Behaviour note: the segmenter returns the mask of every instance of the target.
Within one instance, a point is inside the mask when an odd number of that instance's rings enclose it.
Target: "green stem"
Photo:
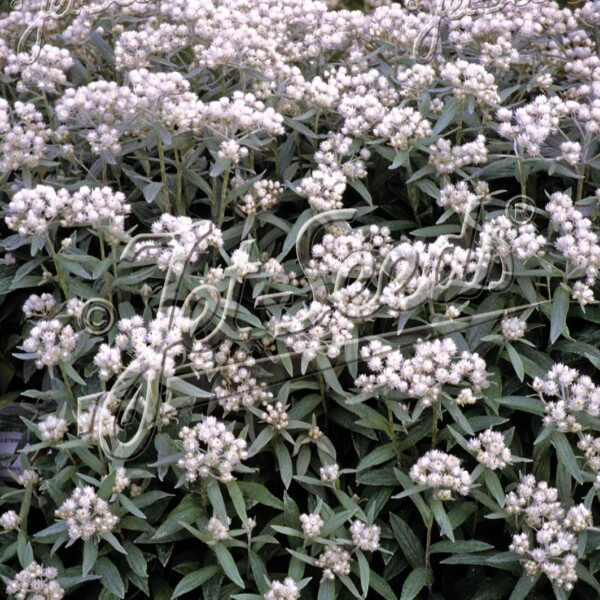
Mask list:
[[[166,213],[170,213],[171,209],[169,195],[168,183],[166,171],[166,164],[165,159],[164,150],[160,136],[157,136],[157,146],[159,157],[160,163],[161,179],[163,184],[164,190],[165,205],[164,209]]]
[[[177,182],[176,205],[177,215],[185,215],[186,213],[185,207],[182,201],[182,179],[183,175],[182,171],[182,167],[180,159],[179,151],[175,147],[174,152],[177,174]]]
[[[46,246],[53,260],[55,268],[58,281],[66,300],[70,299],[69,298],[68,286],[67,285],[59,265],[59,258],[54,248],[54,246],[48,232],[45,233],[46,242]]]
[[[108,272],[104,270],[103,274],[103,278],[111,304],[113,303],[112,286]],[[98,235],[99,239],[100,252],[101,260],[103,263],[106,259],[104,240],[102,235],[99,231]]]
[[[220,200],[219,209],[218,227],[221,228],[224,220],[228,187],[230,174],[230,170],[231,169],[227,168],[224,173],[221,191],[221,196]]]

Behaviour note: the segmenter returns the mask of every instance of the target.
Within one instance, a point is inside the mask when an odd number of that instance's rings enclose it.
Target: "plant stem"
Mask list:
[[[221,191],[221,196],[219,206],[219,215],[217,227],[221,228],[223,223],[225,214],[226,206],[227,193],[230,174],[230,167],[224,171],[222,186]]]
[[[161,178],[163,185],[164,189],[165,207],[164,209],[166,213],[170,213],[171,209],[169,195],[168,183],[166,171],[166,164],[165,159],[164,150],[160,136],[157,136],[157,147],[159,156],[160,164]]]
[[[59,265],[59,258],[54,248],[54,246],[48,232],[45,233],[46,242],[46,246],[53,260],[55,268],[58,281],[61,288],[65,297],[65,301],[69,299],[69,294],[67,285]]]

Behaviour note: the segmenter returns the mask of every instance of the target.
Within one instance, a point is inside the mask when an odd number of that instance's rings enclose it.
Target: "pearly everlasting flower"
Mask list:
[[[339,477],[339,466],[335,463],[334,463],[320,468],[320,475],[321,481],[326,482],[336,482]]]
[[[12,580],[8,581],[6,588],[7,594],[15,596],[16,600],[62,600],[65,595],[65,591],[59,584],[57,580],[58,576],[58,570],[53,567],[44,567],[34,561],[18,573]]]
[[[350,554],[345,550],[337,546],[331,545],[327,545],[324,550],[317,559],[316,565],[323,569],[323,578],[333,580],[336,575],[348,575],[350,572]]]
[[[224,423],[220,422],[213,416],[209,416],[192,428],[186,426],[181,429],[179,436],[183,441],[184,457],[178,461],[178,466],[186,471],[186,480],[193,483],[198,476],[204,477],[212,476],[225,483],[234,479],[231,471],[247,457],[245,440],[236,438],[234,434],[228,431]]]
[[[123,492],[126,488],[130,486],[131,480],[127,476],[125,467],[117,467],[113,486],[112,491],[118,494]]]
[[[280,431],[284,429],[288,426],[288,415],[282,402],[278,402],[274,405],[266,405],[266,411],[261,414],[261,419],[277,431]]]
[[[501,325],[502,334],[505,340],[510,341],[521,339],[525,335],[526,329],[526,322],[518,317],[510,317],[502,320]]]
[[[537,482],[533,475],[527,475],[522,477],[515,491],[509,492],[506,496],[505,510],[509,514],[523,515],[525,523],[532,528],[539,528],[545,520],[562,520],[564,516],[564,511],[559,502],[557,489],[549,486],[547,482],[543,481]]]
[[[31,330],[28,337],[23,341],[23,349],[29,353],[34,353],[37,357],[35,364],[39,370],[45,366],[52,366],[62,362],[67,362],[70,358],[77,344],[79,338],[79,334],[74,332],[73,328],[69,325],[63,326],[58,319],[53,319],[49,321],[39,321]]]
[[[380,536],[381,530],[379,526],[373,525],[369,526],[358,520],[354,520],[350,527],[350,531],[354,545],[361,550],[373,552],[379,549],[380,545]]]
[[[373,130],[373,134],[377,137],[386,139],[393,148],[400,150],[407,148],[410,142],[430,136],[432,131],[430,122],[423,118],[419,112],[409,107],[396,107],[391,110]]]
[[[39,484],[42,480],[39,474],[34,470],[30,469],[26,469],[19,474],[17,478],[17,482],[24,487],[26,487],[30,485],[35,486]]]
[[[460,467],[461,461],[455,456],[436,450],[431,450],[418,460],[409,471],[410,478],[418,485],[426,485],[434,489],[434,496],[442,501],[454,499],[451,493],[455,492],[464,496],[468,494],[471,483],[470,473]]]
[[[48,293],[44,293],[40,295],[33,294],[28,297],[23,306],[23,311],[27,319],[35,318],[47,318],[55,307],[56,305],[56,301],[52,295]]]
[[[229,538],[229,525],[224,525],[217,517],[212,517],[209,521],[207,526],[207,530],[212,539],[213,542],[218,542]]]
[[[121,351],[117,348],[112,348],[107,344],[101,344],[95,357],[94,358],[94,363],[99,369],[99,376],[101,380],[106,381],[114,374],[118,374],[123,369],[123,365],[121,359]]]
[[[294,579],[287,577],[282,582],[276,581],[272,582],[268,591],[263,596],[264,600],[298,600],[300,597],[300,591]]]
[[[46,442],[52,442],[57,443],[63,440],[64,437],[68,430],[68,424],[66,420],[55,416],[56,415],[49,415],[42,421],[38,425],[40,431],[41,439]]]
[[[488,152],[483,135],[478,135],[474,141],[460,145],[454,145],[448,140],[441,137],[433,144],[429,148],[430,154],[429,161],[435,168],[438,173],[452,173],[466,166],[474,164],[485,164],[488,160]]]
[[[69,536],[72,540],[82,539],[87,540],[96,535],[101,535],[112,531],[119,521],[118,517],[110,512],[108,502],[98,497],[93,487],[89,486],[81,486],[76,488],[71,495],[55,512],[56,518],[67,521]]]
[[[502,433],[487,429],[476,437],[469,440],[468,449],[477,453],[477,461],[486,467],[493,470],[502,469],[511,462],[511,454],[510,450],[506,445]]]
[[[242,278],[247,274],[256,273],[259,269],[260,265],[256,262],[251,262],[249,254],[243,250],[238,249],[233,252],[231,259],[231,263],[228,269],[230,271],[236,276]]]
[[[319,537],[324,523],[323,519],[317,514],[300,514],[300,520],[304,537],[307,539]]]
[[[6,531],[10,531],[18,529],[20,525],[20,517],[15,511],[11,510],[0,515],[0,526]]]

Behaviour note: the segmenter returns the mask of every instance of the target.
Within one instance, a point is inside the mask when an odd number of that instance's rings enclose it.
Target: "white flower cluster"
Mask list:
[[[335,463],[327,465],[320,468],[320,477],[323,482],[333,483],[337,481],[339,477],[339,465]]]
[[[30,295],[23,305],[23,311],[27,319],[37,318],[47,318],[55,307],[56,305],[56,301],[52,295],[48,293],[43,293],[40,295],[34,294]]]
[[[331,545],[327,545],[316,561],[316,565],[323,569],[323,577],[326,579],[333,580],[337,574],[339,576],[350,574],[350,560],[351,560],[349,552],[338,546]]]
[[[53,442],[57,443],[62,441],[68,430],[68,423],[65,419],[57,417],[54,415],[48,415],[44,420],[40,422],[38,426],[42,440],[46,442]]]
[[[515,492],[507,493],[505,510],[510,514],[523,516],[526,528],[524,532],[514,535],[509,550],[529,559],[523,564],[528,575],[534,575],[541,570],[554,585],[570,591],[578,577],[576,572],[578,547],[577,534],[592,526],[592,514],[583,504],[573,505],[566,514],[558,499],[558,491],[550,486],[544,481],[537,482],[532,474],[522,477]],[[537,547],[532,547],[532,538],[537,542]]]
[[[323,519],[317,514],[310,513],[312,514],[304,514],[300,515],[300,520],[304,537],[307,539],[319,537],[324,523]]]
[[[283,187],[280,182],[269,180],[261,180],[253,184],[249,192],[242,196],[240,208],[246,215],[256,214],[257,212],[270,210],[277,203],[277,199],[284,191]]]
[[[219,247],[223,244],[221,231],[208,221],[194,221],[188,217],[176,217],[165,213],[152,226],[152,232],[158,240],[151,239],[138,244],[135,249],[136,260],[141,261],[154,260],[160,270],[165,271],[170,268],[177,274],[181,274],[186,264],[198,261],[200,254],[204,252],[210,247]]]
[[[46,126],[41,112],[36,109],[34,104],[16,101],[12,110],[8,102],[0,97],[0,171],[5,172],[15,171],[23,167],[35,168],[44,158],[47,145],[52,135],[52,130]]]
[[[14,510],[10,510],[3,513],[0,517],[0,526],[6,531],[10,531],[18,529],[20,525],[20,518],[18,514]]]
[[[579,449],[583,452],[587,465],[596,475],[596,479],[594,485],[596,488],[600,488],[600,437],[595,437],[590,434],[583,434],[580,439],[577,445]]]
[[[373,552],[378,550],[380,547],[380,538],[381,530],[379,526],[375,525],[369,526],[358,520],[354,520],[350,527],[350,531],[354,545],[361,550]]]
[[[442,394],[444,385],[464,386],[454,401],[460,405],[475,403],[475,394],[488,386],[486,363],[478,354],[465,351],[459,354],[455,343],[449,338],[430,341],[417,340],[414,357],[405,359],[400,351],[377,340],[372,341],[361,349],[361,358],[365,361],[372,375],[363,374],[356,379],[355,384],[361,389],[368,392],[378,388],[397,390],[411,398],[417,399],[423,406],[428,407],[437,402]]]
[[[187,481],[194,482],[198,476],[203,477],[213,476],[225,483],[233,479],[232,471],[239,464],[247,458],[246,441],[238,438],[213,416],[209,416],[191,428],[186,426],[181,429],[179,436],[183,441],[184,457],[178,461],[178,466],[185,470]]]
[[[99,405],[93,402],[87,410],[80,411],[78,415],[77,426],[78,436],[83,439],[99,440],[104,437],[117,434],[119,429],[114,412],[118,406],[120,400],[112,393],[107,396],[107,401],[103,402]]]
[[[510,317],[502,320],[501,323],[501,329],[503,337],[508,341],[514,341],[523,338],[526,332],[527,326],[526,321],[517,317]]]
[[[61,600],[65,597],[65,592],[58,582],[58,570],[54,567],[44,567],[33,560],[25,569],[17,573],[15,577],[7,583],[6,590],[7,594],[14,596],[16,600]]]
[[[50,223],[55,219],[59,219],[62,227],[90,226],[96,229],[105,228],[108,235],[107,240],[112,241],[118,236],[122,236],[126,217],[131,211],[130,205],[126,203],[126,197],[120,192],[115,192],[108,187],[96,188],[82,187],[72,195],[64,187],[57,191],[47,185],[38,185],[32,189],[22,189],[13,196],[8,206],[9,216],[5,217],[7,226],[22,235],[41,234],[46,232]]]
[[[499,109],[496,116],[501,123],[497,131],[503,137],[514,140],[516,149],[522,154],[526,152],[533,157],[540,154],[542,145],[550,135],[554,134],[558,129],[561,117],[569,112],[569,108],[557,95],[549,98],[543,95],[538,95],[531,102],[513,111],[507,108]],[[514,118],[515,124],[510,123]]]
[[[304,177],[298,186],[297,191],[300,195],[307,197],[310,205],[314,210],[321,212],[342,208],[342,198],[347,186],[348,177],[344,171],[342,164],[342,159],[350,154],[352,140],[337,133],[320,143],[319,151],[313,156],[318,168],[312,170],[310,174]]]
[[[26,487],[30,485],[35,486],[39,484],[42,480],[41,476],[33,469],[25,469],[17,476],[17,481],[21,486]]]
[[[455,212],[459,214],[468,214],[474,211],[479,203],[481,196],[470,191],[466,181],[459,181],[458,183],[445,185],[440,191],[440,196],[436,203],[442,207],[449,207]]]
[[[454,172],[466,166],[472,165],[485,164],[488,160],[488,152],[483,135],[478,135],[474,141],[459,145],[452,145],[451,141],[442,137],[429,147],[430,154],[429,161],[435,168],[438,173],[446,174]]]
[[[219,519],[215,517],[211,517],[207,525],[207,530],[212,539],[213,542],[217,542],[222,541],[229,538],[229,526],[222,523]]]
[[[257,405],[266,405],[273,399],[273,395],[267,388],[266,382],[258,382],[251,369],[256,363],[256,359],[240,348],[233,352],[233,341],[225,340],[220,346],[214,356],[216,364],[220,367],[219,371],[221,378],[214,390],[217,400],[226,413],[250,408]]]
[[[70,539],[75,540],[80,538],[85,541],[96,535],[100,535],[111,532],[119,522],[119,518],[110,511],[109,504],[104,500],[98,497],[96,492],[92,486],[78,486],[71,495],[55,512],[56,517],[67,522]]]
[[[292,314],[285,314],[278,321],[271,323],[276,336],[285,335],[284,343],[295,352],[301,353],[306,360],[314,360],[319,352],[324,353],[330,358],[335,358],[339,356],[343,347],[352,337],[354,326],[353,322],[338,311],[317,301],[312,301],[308,307],[304,307]]]
[[[434,496],[440,500],[445,501],[453,499],[453,492],[463,495],[468,495],[471,484],[470,473],[461,467],[461,461],[455,456],[435,449],[429,451],[412,466],[409,472],[409,476],[417,485],[426,485],[434,489]]]
[[[107,379],[114,373],[118,373],[122,369],[121,352],[128,351],[132,353],[133,357],[128,366],[129,370],[142,374],[145,379],[152,381],[160,377],[170,377],[175,374],[176,358],[184,353],[183,337],[193,329],[193,319],[184,316],[182,307],[172,307],[157,313],[156,317],[146,326],[142,317],[138,315],[130,318],[120,320],[117,325],[119,333],[115,339],[116,348],[111,348],[103,344],[99,349],[94,361],[100,370],[100,378]]]
[[[544,256],[547,240],[543,236],[538,235],[534,224],[530,223],[522,224],[517,228],[508,217],[502,215],[491,219],[483,224],[479,239],[480,247],[486,257],[490,257],[495,254],[502,256],[513,254],[519,259],[525,261],[530,258]]]
[[[23,349],[29,353],[35,353],[37,357],[35,364],[39,370],[45,366],[52,366],[62,362],[68,362],[78,342],[79,336],[70,325],[64,325],[57,319],[39,321],[31,330],[28,337],[23,341]]]
[[[4,70],[7,75],[20,76],[20,80],[17,83],[17,91],[23,92],[30,88],[36,88],[43,92],[54,93],[58,91],[57,86],[62,87],[67,83],[66,72],[73,66],[74,61],[67,49],[45,44],[44,46],[34,45],[29,53],[10,54],[7,59],[8,63]]]
[[[272,582],[268,591],[263,596],[264,600],[298,600],[300,597],[300,591],[294,579],[287,577],[282,582],[276,581]]]
[[[115,474],[115,477],[113,485],[112,492],[119,494],[123,492],[126,488],[130,486],[131,482],[130,478],[126,475],[126,469],[123,467],[117,467]]]
[[[452,86],[454,95],[457,99],[462,100],[468,95],[474,96],[480,104],[500,104],[501,101],[497,91],[497,86],[493,75],[487,71],[484,67],[475,63],[470,63],[464,60],[460,59],[454,62],[448,62],[443,65],[440,70],[440,76]]]
[[[557,192],[552,194],[546,207],[552,222],[562,235],[555,241],[555,247],[567,260],[567,273],[583,271],[586,276],[585,282],[577,282],[573,296],[582,306],[594,302],[593,286],[598,275],[600,267],[600,247],[597,234],[593,232],[591,219],[584,218],[581,212],[575,208],[571,199],[566,193]]]
[[[289,424],[286,408],[281,402],[278,402],[274,405],[267,405],[265,410],[261,415],[261,420],[264,421],[276,431],[283,431]]]
[[[502,469],[510,463],[512,458],[511,451],[506,445],[503,433],[487,429],[474,438],[471,438],[468,443],[469,450],[477,453],[476,457],[478,462],[490,470]]]
[[[373,134],[377,137],[387,139],[390,145],[397,150],[401,150],[406,149],[413,140],[425,138],[431,135],[432,128],[430,122],[422,117],[421,113],[409,107],[396,107],[391,110],[373,130]]]
[[[563,364],[558,363],[551,368],[543,379],[535,377],[532,385],[534,389],[545,403],[545,410],[544,425],[555,427],[558,431],[576,433],[580,431],[582,426],[577,419],[577,413],[582,412],[593,417],[600,415],[600,387],[595,385],[589,376],[579,374],[578,370],[570,368]],[[544,396],[558,399],[547,402]]]

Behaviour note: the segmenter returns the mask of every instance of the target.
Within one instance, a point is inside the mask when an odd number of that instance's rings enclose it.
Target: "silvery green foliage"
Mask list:
[[[596,0],[572,10],[551,2],[412,3],[299,0],[125,0],[53,3],[24,0],[0,16],[0,198],[2,209],[0,268],[0,407],[21,407],[24,417],[2,412],[2,444],[22,428],[21,446],[3,457],[0,488],[0,595],[18,598],[186,598],[258,600],[385,598],[592,599],[599,597],[600,388],[596,298],[600,259],[597,225],[600,172],[600,3]]]

